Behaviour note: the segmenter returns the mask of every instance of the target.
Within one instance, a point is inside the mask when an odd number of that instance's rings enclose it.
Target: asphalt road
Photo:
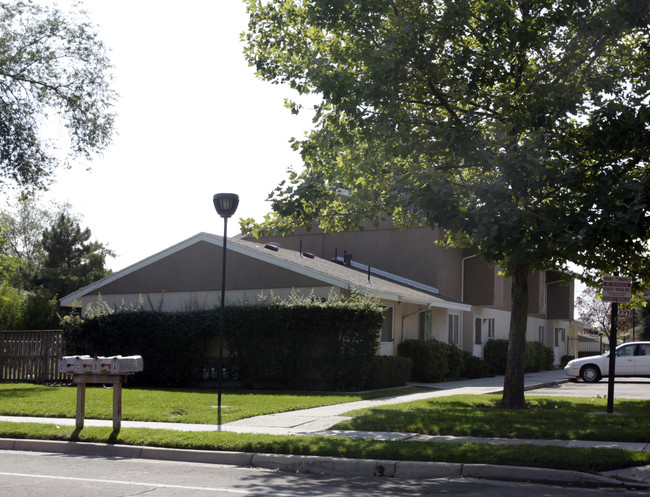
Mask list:
[[[367,497],[407,497],[441,495],[475,497],[569,497],[601,497],[613,495],[635,496],[648,494],[644,491],[613,489],[590,489],[468,479],[446,480],[398,480],[378,477],[373,479],[345,476],[330,476],[286,473],[268,470],[206,464],[107,457],[75,456],[51,453],[8,451],[0,451],[0,496],[15,497],[49,496],[82,497],[96,496],[107,497],[145,495],[149,497],[258,496],[291,497],[319,496],[338,497],[362,496]]]
[[[569,382],[545,388],[540,388],[528,391],[526,395],[560,396],[573,397],[597,397],[606,398],[608,390],[608,383],[607,378],[603,378],[600,382],[594,383],[584,383],[581,379],[576,382]],[[650,400],[650,378],[632,377],[628,378],[617,378],[615,382],[614,391],[614,399],[641,399]]]

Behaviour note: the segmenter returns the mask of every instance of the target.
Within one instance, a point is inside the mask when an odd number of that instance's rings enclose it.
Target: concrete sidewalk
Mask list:
[[[122,421],[122,428],[141,428],[186,431],[219,431],[281,435],[314,435],[396,441],[464,443],[468,442],[498,445],[546,445],[561,447],[598,447],[642,451],[650,450],[650,443],[629,443],[582,441],[433,436],[411,433],[332,430],[331,427],[343,420],[352,419],[343,414],[354,410],[460,394],[484,394],[501,393],[503,386],[503,375],[488,378],[432,384],[415,384],[427,388],[427,391],[408,395],[347,403],[242,419],[221,425]],[[435,463],[399,462],[394,461],[388,465],[394,473],[399,463],[400,474],[414,478],[449,471],[455,475],[502,479],[519,479],[513,474],[522,475],[521,480],[573,484],[579,481],[589,484],[615,486],[621,483],[619,478],[634,482],[632,486],[650,484],[650,466],[611,472],[601,476],[572,472],[519,467],[515,472],[512,467]],[[246,463],[265,467],[261,461],[282,469],[313,471],[315,464],[322,473],[324,467],[334,465],[333,458],[310,458],[305,456],[273,455],[256,455],[255,461]],[[569,381],[562,370],[535,373],[525,374],[525,389],[530,390]],[[180,451],[176,449],[150,449],[142,447],[138,457],[149,457],[154,454],[161,458],[198,457],[197,461],[203,461],[207,455],[206,451]],[[47,418],[0,416],[0,421],[17,422],[26,422],[74,426],[76,419],[64,418]],[[112,426],[112,421],[85,419],[85,426]],[[58,443],[33,441],[36,446],[52,448]],[[384,467],[380,472],[387,475],[384,462],[375,461],[367,464]],[[351,471],[360,464],[348,461],[340,467],[347,467]],[[61,441],[62,447],[89,446]],[[26,442],[15,441],[11,448],[17,450]],[[211,457],[221,460],[218,452]],[[130,455],[135,448],[125,449]],[[105,444],[90,444],[106,448]],[[48,450],[48,448],[34,449],[24,450]],[[113,445],[110,450],[117,450]]]

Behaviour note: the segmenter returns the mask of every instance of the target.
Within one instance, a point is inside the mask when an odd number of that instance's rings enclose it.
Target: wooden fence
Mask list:
[[[63,342],[61,330],[42,330],[38,331],[0,331],[0,381],[7,382],[37,382],[66,381],[66,375],[57,373],[57,360],[63,356]]]

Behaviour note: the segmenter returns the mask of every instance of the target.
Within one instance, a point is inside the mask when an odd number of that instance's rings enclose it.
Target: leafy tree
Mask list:
[[[7,248],[9,243],[6,232],[7,228],[4,218],[0,217],[0,284],[5,284],[14,279],[20,268],[20,260],[9,254]]]
[[[110,63],[103,45],[97,38],[94,29],[81,13],[66,14],[56,8],[43,7],[28,1],[0,2],[0,138],[0,187],[10,185],[26,188],[38,188],[46,186],[53,171],[63,161],[43,131],[48,118],[56,116],[62,120],[70,138],[69,156],[89,158],[92,152],[100,151],[108,145],[113,131],[114,116],[110,111],[117,95],[110,88]]]
[[[37,273],[43,265],[45,257],[45,253],[41,242],[44,230],[51,225],[56,212],[67,209],[67,206],[53,206],[49,208],[44,208],[38,203],[38,198],[32,195],[20,195],[16,201],[9,204],[9,208],[0,212],[0,224],[5,226],[6,243],[1,252],[19,262],[18,269],[9,281],[14,287],[26,290],[33,290]]]
[[[502,406],[517,408],[525,407],[523,384],[526,322],[528,313],[527,276],[531,270],[564,269],[567,260],[583,265],[587,281],[616,269],[623,274],[648,273],[649,187],[647,160],[650,148],[648,3],[624,0],[517,0],[513,1],[329,0],[248,0],[249,24],[246,35],[246,56],[261,78],[323,97],[315,107],[315,129],[294,145],[304,160],[304,172],[290,172],[290,183],[281,185],[270,195],[274,212],[260,224],[245,219],[242,230],[256,235],[270,229],[287,230],[317,222],[327,230],[345,230],[388,215],[402,226],[422,223],[443,228],[452,246],[475,246],[487,261],[501,266],[512,279],[512,301],[508,359]],[[292,111],[300,112],[299,104],[287,102]]]
[[[593,288],[587,287],[575,301],[575,306],[581,321],[590,326],[596,331],[610,337],[611,327],[611,313],[612,307],[610,302],[603,301],[598,292]],[[617,329],[620,331],[631,329],[633,322],[633,309],[629,307],[619,306],[617,317]]]
[[[51,227],[43,231],[42,244],[46,255],[44,264],[38,282],[59,297],[63,296],[110,274],[110,271],[105,268],[106,257],[115,255],[112,251],[97,241],[90,241],[92,234],[89,228],[82,229],[77,220],[65,212],[61,212],[54,221]]]
[[[642,340],[650,340],[650,295],[645,295],[644,297],[645,305],[640,308],[640,315],[642,328],[641,329],[641,333],[639,338]]]

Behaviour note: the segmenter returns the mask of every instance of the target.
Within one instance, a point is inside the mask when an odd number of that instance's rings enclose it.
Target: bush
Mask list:
[[[135,375],[129,382],[138,385],[161,386],[181,386],[189,380],[196,359],[201,356],[211,338],[216,335],[219,321],[217,312],[202,311],[174,313],[140,311],[136,312],[123,312],[98,316],[90,319],[69,318],[64,321],[64,334],[69,354],[84,354],[104,356],[125,355],[142,355],[144,364],[144,371]]]
[[[575,356],[571,355],[566,355],[562,356],[560,365],[563,369],[571,360],[575,359]]]
[[[490,369],[493,374],[505,374],[505,371],[507,362],[508,344],[509,344],[508,340],[500,339],[491,339],[485,344],[484,351],[484,358]]]
[[[57,316],[58,303],[56,299],[50,297],[43,292],[25,292],[0,283],[0,330],[38,330],[49,329],[58,327],[59,323]]]
[[[546,346],[540,342],[526,342],[525,363],[525,372],[532,372],[543,371],[552,368],[554,360],[554,353],[552,348]]]
[[[398,345],[398,355],[410,359],[412,363],[411,376],[411,381],[428,383],[444,381],[449,369],[448,364],[446,344],[435,340],[422,341],[420,340],[407,340]]]
[[[491,369],[487,362],[482,359],[475,356],[468,352],[464,351],[462,353],[464,364],[464,371],[465,377],[472,379],[473,378],[479,378],[488,377],[492,375]]]
[[[447,350],[447,360],[448,370],[446,374],[446,379],[450,380],[462,378],[465,373],[465,363],[462,351],[456,346],[452,344],[443,344]]]
[[[403,386],[408,381],[411,369],[411,361],[405,357],[391,356],[375,356],[366,384],[366,388],[371,389],[377,389]]]
[[[225,314],[224,342],[231,370],[246,386],[272,386],[280,388],[320,388],[350,390],[363,388],[370,374],[377,346],[378,335],[383,317],[382,311],[374,300],[361,298],[344,301],[332,299],[326,302],[293,300],[267,305],[228,307]],[[104,314],[97,312],[95,317],[84,319],[70,317],[65,320],[64,331],[70,354],[111,355],[143,355],[144,371],[135,375],[133,383],[160,386],[181,386],[190,379],[197,362],[209,349],[218,350],[220,314],[218,310],[165,313],[157,311],[114,311],[104,308]]]

